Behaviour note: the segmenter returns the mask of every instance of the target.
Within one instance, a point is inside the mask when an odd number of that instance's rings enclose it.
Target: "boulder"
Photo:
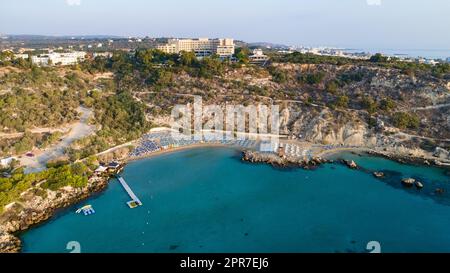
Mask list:
[[[424,186],[421,182],[417,181],[415,181],[414,185],[415,185],[417,189],[422,189]]]
[[[404,186],[410,187],[414,185],[416,181],[414,180],[416,179],[410,178],[403,178],[405,179],[401,179],[403,180],[401,181]]]
[[[349,168],[354,169],[358,168],[358,165],[354,162],[356,161],[350,160],[344,160],[344,162]]]

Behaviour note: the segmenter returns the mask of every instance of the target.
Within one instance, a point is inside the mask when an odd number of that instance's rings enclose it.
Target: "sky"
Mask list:
[[[252,42],[269,42],[300,46],[329,46],[353,48],[431,49],[450,49],[450,0],[445,0],[0,0],[0,34],[78,35],[103,35],[165,37],[227,37]]]

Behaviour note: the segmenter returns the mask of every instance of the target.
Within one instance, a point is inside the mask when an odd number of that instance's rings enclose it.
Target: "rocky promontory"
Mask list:
[[[299,167],[308,168],[320,165],[324,163],[328,163],[329,160],[319,157],[314,157],[310,159],[304,158],[292,158],[282,157],[274,153],[264,153],[253,151],[248,150],[244,151],[241,160],[253,163],[264,163],[269,164],[275,167]]]
[[[444,159],[440,159],[440,160],[436,157],[432,157],[428,158],[414,155],[407,155],[399,153],[380,151],[370,150],[366,153],[373,156],[379,156],[403,164],[408,164],[428,166],[433,166],[441,168],[450,169],[450,161]]]
[[[21,242],[19,238],[15,236],[16,233],[27,229],[52,217],[57,209],[67,207],[88,197],[94,193],[103,190],[107,185],[108,178],[104,177],[92,177],[86,187],[81,188],[65,187],[55,191],[47,190],[43,192],[45,190],[34,188],[22,194],[20,202],[11,203],[0,216],[0,253],[11,253],[20,252],[21,248]]]

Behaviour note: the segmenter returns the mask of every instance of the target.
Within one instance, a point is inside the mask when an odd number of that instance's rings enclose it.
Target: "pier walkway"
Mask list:
[[[131,201],[127,203],[131,208],[130,202],[133,202],[141,207],[142,203],[139,199],[134,193],[126,182],[121,176],[117,176],[117,178],[121,184],[132,200],[133,201]]]

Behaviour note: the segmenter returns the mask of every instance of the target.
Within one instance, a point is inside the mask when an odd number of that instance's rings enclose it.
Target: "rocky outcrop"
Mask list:
[[[314,157],[309,160],[307,159],[283,158],[273,153],[262,153],[248,150],[243,152],[242,160],[253,163],[266,163],[271,165],[275,167],[299,167],[308,168],[320,165],[321,164],[330,162],[328,160],[320,157]]]
[[[403,180],[401,181],[404,186],[408,187],[412,187],[415,183],[416,182],[415,179],[411,178],[403,178],[405,179],[401,179]]]
[[[260,153],[253,151],[248,150],[243,152],[242,160],[245,161],[253,163],[266,163],[270,164],[274,166],[286,166],[287,162],[282,158],[272,153]]]
[[[382,172],[373,172],[374,177],[378,178],[382,178],[386,175]]]
[[[351,160],[343,160],[343,163],[349,167],[349,168],[353,169],[357,169],[358,167],[358,166],[355,161]]]
[[[15,204],[9,207],[0,217],[0,253],[9,252],[20,252],[20,240],[12,234],[25,230],[36,224],[40,223],[50,218],[57,209],[69,206],[88,197],[93,193],[103,190],[107,184],[107,178],[91,178],[87,186],[82,188],[77,188],[67,187],[54,191],[46,190],[45,197],[32,191],[25,192],[21,197],[24,201],[21,201],[20,204]]]
[[[356,116],[351,114],[337,113],[334,112],[329,109],[323,109],[319,110],[306,107],[299,109],[291,109],[292,123],[291,121],[290,131],[293,135],[310,142],[338,145],[359,146],[372,146],[376,145],[376,136],[368,129],[367,125]]]
[[[417,189],[422,189],[424,186],[421,182],[417,181],[415,181],[414,185],[415,185]]]
[[[440,147],[436,147],[433,155],[441,159],[450,159],[450,152]]]
[[[449,165],[450,160],[439,160],[435,158],[430,157],[423,153],[419,150],[415,150],[403,148],[404,149],[386,149],[382,151],[380,150],[369,150],[368,154],[376,156],[380,156],[403,164],[424,165],[431,165],[442,168],[450,169],[450,163]]]
[[[21,247],[21,241],[16,237],[2,230],[0,230],[0,253],[16,253],[20,251]]]

